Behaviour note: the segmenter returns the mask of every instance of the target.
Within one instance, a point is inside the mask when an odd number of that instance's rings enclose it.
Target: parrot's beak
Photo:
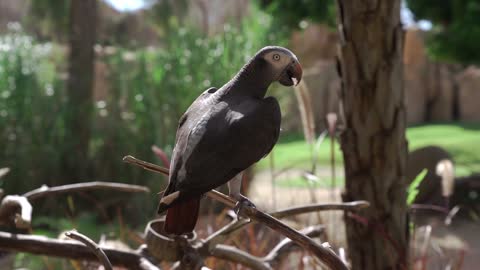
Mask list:
[[[283,85],[287,86],[298,85],[302,78],[303,72],[302,68],[300,64],[297,60],[294,60],[282,73],[279,79],[279,82]]]
[[[289,67],[291,68],[287,70],[287,73],[290,73],[292,80],[293,81],[295,86],[299,84],[302,78],[303,72],[302,68],[299,62],[297,61],[296,61]],[[289,72],[290,71],[292,72]]]

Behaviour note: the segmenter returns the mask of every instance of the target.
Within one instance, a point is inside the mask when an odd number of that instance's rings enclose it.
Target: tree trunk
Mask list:
[[[349,252],[353,269],[406,269],[406,262],[408,241],[405,173],[407,152],[407,143],[405,137],[406,118],[402,77],[403,30],[400,21],[400,0],[383,1],[379,0],[338,0],[339,31],[340,39],[338,70],[342,79],[342,87],[340,93],[342,116],[345,129],[341,135],[341,145],[344,157],[346,184],[346,189],[343,197],[343,201],[368,200],[372,206],[356,215],[345,215]]]
[[[87,176],[88,162],[88,152],[90,137],[93,108],[93,90],[94,68],[94,48],[96,37],[96,33],[97,5],[96,0],[71,0],[70,12],[69,45],[70,46],[69,63],[67,87],[67,119],[65,123],[67,145],[63,160],[65,162],[64,169],[64,177],[69,177],[70,181],[79,179]]]

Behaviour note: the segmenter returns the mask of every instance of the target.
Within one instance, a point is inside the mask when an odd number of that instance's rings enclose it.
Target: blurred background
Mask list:
[[[252,168],[245,189],[257,205],[270,209],[318,201],[339,201],[343,180],[342,156],[336,140],[321,143],[326,134],[328,113],[338,113],[338,93],[340,86],[335,61],[339,39],[336,30],[336,10],[334,1],[242,0],[231,1],[215,0],[0,0],[0,167],[9,168],[9,173],[2,178],[0,184],[6,194],[21,194],[45,184],[49,186],[90,181],[113,181],[148,186],[152,192],[146,195],[130,195],[100,192],[74,194],[44,199],[35,205],[34,233],[55,236],[64,230],[75,227],[97,239],[104,232],[110,237],[136,243],[135,231],[142,231],[147,221],[153,218],[158,198],[156,192],[163,190],[167,181],[165,177],[122,163],[122,157],[128,154],[165,166],[171,153],[178,119],[199,93],[212,86],[220,87],[233,76],[254,53],[266,45],[286,46],[296,53],[304,68],[304,84],[296,90],[273,84],[269,93],[280,100],[283,114],[281,139],[271,155]],[[451,201],[468,206],[467,217],[478,227],[478,208],[480,161],[480,54],[480,4],[476,0],[426,1],[409,0],[402,3],[402,20],[405,31],[404,68],[405,103],[407,107],[409,151],[419,150],[408,175],[412,180],[422,168],[430,168],[428,176],[434,184],[422,183],[422,203],[435,203],[441,192],[434,169],[437,161],[447,158],[455,163],[455,175],[463,185]],[[38,269],[55,269],[56,260],[18,255],[15,265]],[[341,227],[330,242],[342,243]],[[249,245],[249,251],[262,253],[261,247]]]

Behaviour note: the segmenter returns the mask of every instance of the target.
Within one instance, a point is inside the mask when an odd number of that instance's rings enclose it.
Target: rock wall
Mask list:
[[[427,55],[425,45],[425,33],[415,28],[408,28],[405,33],[404,56],[404,72],[405,100],[407,108],[407,121],[409,125],[430,122],[442,122],[455,120],[466,121],[480,121],[480,68],[472,66],[464,69],[459,65],[433,61]],[[303,65],[305,72],[304,79],[311,93],[313,104],[317,133],[325,129],[324,121],[325,115],[329,112],[338,112],[338,92],[340,85],[340,81],[336,72],[335,58],[336,54],[337,38],[334,30],[325,26],[312,24],[302,31],[293,32],[290,42],[290,47],[296,53]],[[301,129],[300,123],[293,120],[297,117],[290,117],[291,121],[286,123],[286,127]],[[290,107],[293,113],[298,112],[294,99]]]

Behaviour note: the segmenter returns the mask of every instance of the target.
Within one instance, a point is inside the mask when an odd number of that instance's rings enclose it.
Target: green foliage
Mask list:
[[[210,86],[220,87],[232,77],[256,51],[266,45],[280,43],[278,37],[270,32],[271,17],[253,9],[254,20],[246,18],[243,24],[237,27],[226,25],[223,32],[208,38],[193,28],[182,27],[170,32],[165,48],[142,48],[131,52],[120,47],[104,47],[98,58],[99,62],[104,64],[108,74],[107,87],[96,93],[95,112],[93,119],[91,140],[89,146],[89,162],[89,170],[90,180],[117,181],[145,185],[151,188],[154,192],[162,189],[165,178],[123,163],[120,159],[128,153],[146,160],[157,161],[150,148],[154,143],[170,153],[173,145],[178,119],[197,96]],[[0,140],[4,146],[0,151],[0,166],[13,169],[3,183],[6,192],[12,194],[22,193],[45,184],[52,186],[77,180],[61,174],[61,155],[69,139],[65,134],[65,120],[71,109],[65,103],[64,75],[66,70],[65,51],[52,44],[40,44],[19,31],[0,37]],[[124,207],[133,221],[140,222],[151,216],[157,196],[140,196],[132,196],[130,204]],[[65,205],[50,204],[59,209]]]
[[[407,192],[407,205],[410,206],[414,201],[419,192],[419,190],[418,188],[421,183],[425,177],[428,171],[427,169],[423,169],[415,178],[410,184],[408,187]]]
[[[334,26],[336,13],[335,8],[335,1],[331,0],[263,0],[262,3],[262,7],[268,12],[272,14],[277,22],[291,28],[295,29],[301,27],[300,25],[301,21],[306,20],[316,22],[326,23]]]
[[[53,53],[57,49],[51,44],[38,44],[29,37],[19,32],[15,31],[0,37],[0,140],[2,144],[0,163],[13,169],[4,184],[8,191],[15,186],[24,186],[28,185],[34,187],[46,182],[45,180],[54,178],[60,162],[56,147],[62,142],[63,138],[62,120],[61,116],[65,108],[61,105],[64,97],[62,93],[62,83],[57,76]],[[11,178],[18,179],[18,181],[7,181]]]
[[[476,64],[480,63],[480,52],[477,47],[480,41],[480,3],[476,0],[447,0],[443,1],[425,0],[408,0],[408,6],[411,8],[417,19],[425,19],[433,21],[434,27],[428,40],[428,47],[430,55],[441,60],[454,61],[469,64]]]
[[[32,0],[30,3],[30,11],[31,17],[27,17],[26,22],[27,23],[37,30],[38,34],[44,38],[48,36],[60,39],[64,39],[67,31],[69,19],[70,0],[64,0],[60,1],[54,0]]]

